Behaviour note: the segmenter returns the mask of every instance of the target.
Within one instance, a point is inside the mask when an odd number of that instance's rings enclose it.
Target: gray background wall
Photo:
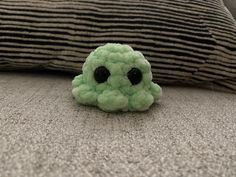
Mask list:
[[[236,20],[236,0],[224,0],[224,2],[227,7],[230,11]]]

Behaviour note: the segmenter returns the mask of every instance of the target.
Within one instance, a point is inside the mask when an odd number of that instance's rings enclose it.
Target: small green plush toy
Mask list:
[[[160,98],[162,91],[160,86],[152,82],[152,78],[151,65],[144,57],[141,52],[135,51],[129,46],[125,45],[108,43],[106,45],[99,47],[88,56],[82,68],[83,72],[81,75],[76,76],[72,82],[73,89],[72,93],[78,103],[86,105],[98,106],[101,109],[108,112],[117,111],[145,111],[156,101]]]

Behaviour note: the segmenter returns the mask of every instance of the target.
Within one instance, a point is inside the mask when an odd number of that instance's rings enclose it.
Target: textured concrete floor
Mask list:
[[[68,76],[56,75],[21,73],[0,73],[0,177],[27,177],[40,176],[44,177],[51,176],[59,177],[66,176],[99,176],[103,177],[116,176],[138,176],[202,176],[206,177],[220,176],[229,177],[236,176],[236,95],[232,94],[194,88],[180,87],[163,87],[164,95],[160,104],[152,107],[148,112],[140,113],[111,114],[102,112],[95,108],[79,106],[72,100],[70,84],[72,78]]]

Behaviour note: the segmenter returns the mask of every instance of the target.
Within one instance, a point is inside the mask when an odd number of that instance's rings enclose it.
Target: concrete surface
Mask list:
[[[78,106],[72,98],[71,93],[71,76],[29,73],[0,73],[0,177],[29,177],[40,176],[44,177],[95,176],[107,177],[114,176],[133,176],[137,177],[146,176],[202,176],[207,177],[220,176],[229,177],[236,176],[236,94],[232,94],[196,88],[180,87],[163,87],[164,95],[159,105],[155,105],[146,113],[134,113],[112,114],[103,112],[95,108]]]

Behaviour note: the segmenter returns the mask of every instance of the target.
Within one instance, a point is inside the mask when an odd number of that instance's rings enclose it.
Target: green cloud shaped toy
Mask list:
[[[119,111],[145,111],[156,101],[160,98],[162,91],[160,86],[152,82],[152,78],[151,65],[144,57],[141,52],[135,51],[129,46],[125,45],[108,43],[106,45],[99,47],[88,56],[82,68],[83,72],[81,75],[76,76],[72,82],[72,93],[77,102],[81,104],[88,105],[97,106],[101,109],[108,112]]]

